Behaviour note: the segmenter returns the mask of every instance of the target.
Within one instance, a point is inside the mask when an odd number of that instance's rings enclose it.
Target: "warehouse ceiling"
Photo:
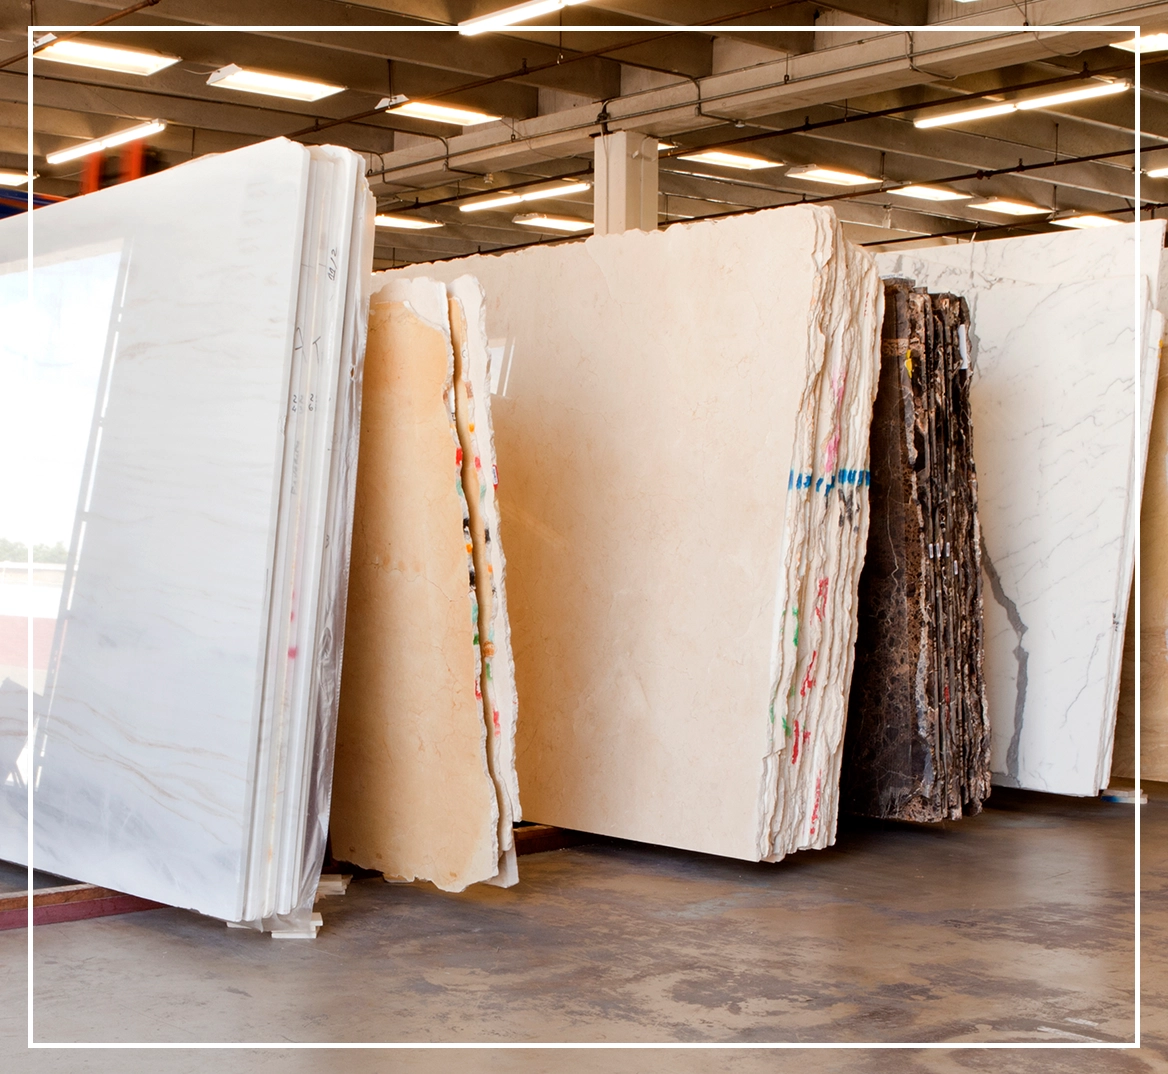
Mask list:
[[[950,126],[918,127],[915,121],[977,106],[1025,101],[1135,76],[1133,54],[1110,46],[1133,35],[1099,27],[1140,25],[1145,33],[1168,29],[1168,3],[1123,3],[1118,0],[842,0],[835,2],[732,0],[603,0],[576,4],[522,26],[466,37],[448,28],[507,6],[506,0],[155,0],[126,11],[122,0],[1,1],[0,132],[0,168],[24,169],[27,137],[26,27],[105,24],[115,30],[74,37],[169,54],[180,61],[146,77],[39,59],[35,61],[33,133],[37,193],[77,195],[85,160],[48,164],[46,155],[151,119],[167,124],[147,142],[157,167],[283,135],[349,146],[366,156],[379,210],[436,225],[422,230],[378,229],[377,267],[563,239],[563,233],[517,224],[515,205],[465,213],[460,206],[491,191],[531,191],[560,176],[589,182],[597,134],[630,129],[660,139],[660,223],[828,198],[855,242],[874,243],[989,237],[1055,228],[1054,220],[1083,213],[1132,220],[1136,94],[1123,88],[1102,98],[1023,109]],[[1142,57],[1141,132],[1143,169],[1168,166],[1168,51]],[[310,104],[208,84],[209,75],[230,64],[344,86],[343,90]],[[396,96],[496,115],[499,120],[465,127],[389,112],[378,104]],[[592,189],[538,200],[540,213],[591,220]],[[707,147],[760,158],[772,166],[750,170],[683,158]],[[873,182],[853,187],[829,186],[798,173],[807,164],[859,173]],[[1168,205],[1168,179],[1143,176],[1144,216]],[[895,192],[906,183],[940,185],[961,200],[924,201]],[[1018,218],[982,206],[996,198],[1024,203],[1042,211]]]

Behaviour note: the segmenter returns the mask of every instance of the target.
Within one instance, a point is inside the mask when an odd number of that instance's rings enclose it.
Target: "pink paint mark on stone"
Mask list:
[[[827,444],[825,454],[825,462],[824,469],[826,474],[830,476],[834,472],[836,465],[840,440],[840,432],[837,430]]]

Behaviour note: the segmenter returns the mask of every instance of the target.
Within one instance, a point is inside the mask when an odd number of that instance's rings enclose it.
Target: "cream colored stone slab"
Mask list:
[[[508,356],[492,403],[509,571],[507,590],[522,711],[516,745],[525,816],[530,820],[753,860],[806,845],[826,845],[834,835],[831,699],[819,700],[824,684],[846,697],[850,660],[850,609],[866,517],[867,426],[876,359],[879,287],[871,259],[855,251],[848,261],[833,215],[822,209],[799,208],[486,257],[406,270],[450,280],[469,271],[484,284],[487,329]],[[839,569],[816,624],[831,655],[818,665],[806,634],[794,645],[797,604],[815,616],[820,563]],[[792,696],[806,702],[816,744],[790,763],[797,735],[783,720]],[[773,819],[782,764],[800,773],[790,784],[789,813]],[[849,384],[849,358],[858,355],[867,372]]]
[[[487,764],[485,722],[476,690],[477,656],[454,420],[451,347],[445,288],[431,280],[391,280],[373,295],[366,353],[349,599],[332,806],[333,852],[337,857],[405,879],[428,879],[446,891],[494,877],[498,870],[498,805]]]
[[[503,563],[493,491],[493,455],[485,450],[490,441],[489,393],[483,392],[488,356],[482,321],[483,296],[479,284],[471,277],[463,277],[449,286],[449,309],[454,358],[454,385],[458,436],[461,449],[461,476],[472,546],[480,663],[478,679],[488,743],[488,762],[499,800],[500,883],[505,887],[517,881],[513,833],[518,801],[514,764],[515,698],[509,632],[503,595]]]

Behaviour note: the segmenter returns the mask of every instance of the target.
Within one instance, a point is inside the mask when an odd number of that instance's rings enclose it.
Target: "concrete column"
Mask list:
[[[629,131],[622,131],[595,138],[594,217],[594,234],[601,235],[636,229],[647,231],[657,229],[658,155],[656,138]]]

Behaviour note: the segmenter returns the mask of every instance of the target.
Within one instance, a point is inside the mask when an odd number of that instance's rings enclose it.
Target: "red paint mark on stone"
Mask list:
[[[288,659],[295,659],[297,655],[297,647],[293,646],[288,649]]]
[[[461,465],[463,458],[463,452],[460,446],[456,450],[456,465],[462,466]]]
[[[499,714],[497,709],[493,709],[492,714],[493,723],[496,734],[501,733],[501,726]]]
[[[819,813],[821,798],[821,774],[817,774],[815,798],[811,818],[810,835],[814,837]]]
[[[792,758],[792,764],[796,763],[798,758],[800,737],[799,723],[797,719],[794,722],[794,732]]]
[[[476,681],[475,690],[475,694],[476,700],[481,700],[482,697],[478,681]]]
[[[817,618],[822,621],[825,613],[829,581],[827,577],[819,579],[814,611]]]
[[[809,742],[812,733],[808,730],[803,730],[803,741],[805,745]]]
[[[482,470],[480,458],[476,455],[474,461],[474,465],[476,470]]]
[[[815,681],[812,675],[817,656],[817,650],[813,650],[800,691],[800,696],[805,697],[808,691],[815,685]]]

